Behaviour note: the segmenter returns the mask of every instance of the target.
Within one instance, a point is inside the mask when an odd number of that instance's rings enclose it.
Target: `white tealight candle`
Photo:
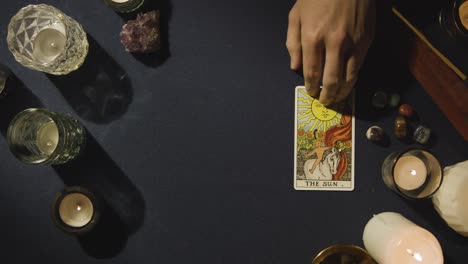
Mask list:
[[[41,152],[42,152],[47,155],[51,155],[55,150],[57,146],[59,139],[59,133],[57,125],[52,121],[50,121],[41,126],[37,133],[37,146]]]
[[[121,3],[125,3],[130,1],[132,0],[111,0],[112,2]]]
[[[402,189],[407,190],[414,190],[419,188],[425,183],[427,176],[427,170],[426,166],[422,160],[414,156],[403,156],[396,162],[393,173],[394,173],[394,178],[396,185]]]
[[[59,215],[62,221],[67,225],[74,227],[82,227],[89,223],[93,217],[94,211],[94,207],[91,201],[88,197],[83,194],[79,193],[71,193],[62,198],[59,207]]]
[[[363,236],[363,240],[365,247],[369,253],[378,263],[383,264],[443,264],[443,253],[440,245],[437,239],[428,231],[416,225],[398,213],[388,212],[384,212],[373,217],[367,224],[364,230]]]
[[[33,55],[36,60],[44,63],[48,63],[52,61],[58,57],[61,52],[65,49],[66,43],[66,37],[64,33],[56,29],[52,28],[46,28],[39,32],[33,41]]]

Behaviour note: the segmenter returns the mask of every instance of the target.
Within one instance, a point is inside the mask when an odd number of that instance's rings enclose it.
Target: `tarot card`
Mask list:
[[[295,92],[295,151],[294,174],[294,189],[299,190],[353,191],[355,182],[354,177],[354,96],[350,96],[348,101],[336,104],[327,108],[317,100],[308,95],[304,86],[298,86]]]

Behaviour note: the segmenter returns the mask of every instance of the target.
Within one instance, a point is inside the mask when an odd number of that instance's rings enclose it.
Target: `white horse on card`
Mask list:
[[[333,147],[321,147],[315,149],[311,152],[304,156],[307,158],[314,157],[314,158],[309,159],[304,162],[304,168],[305,178],[309,180],[332,180],[334,175],[337,173],[338,166],[341,159],[340,152],[337,148]]]

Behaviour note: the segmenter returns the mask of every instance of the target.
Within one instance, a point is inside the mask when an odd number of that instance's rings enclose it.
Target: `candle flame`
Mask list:
[[[77,211],[81,211],[82,207],[79,205],[77,205]]]
[[[415,176],[417,174],[416,170],[411,170],[410,173],[411,175]]]
[[[406,249],[407,253],[409,253],[416,261],[421,262],[423,261],[423,258],[421,254],[410,249]]]

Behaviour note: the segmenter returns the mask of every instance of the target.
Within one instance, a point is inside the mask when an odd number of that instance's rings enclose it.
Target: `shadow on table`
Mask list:
[[[88,34],[89,48],[89,52],[83,65],[75,71],[63,76],[47,75],[59,90],[68,102],[81,118],[96,123],[108,123],[118,119],[125,114],[132,99],[133,94],[130,80],[127,74],[103,48]]]
[[[434,207],[431,199],[421,200],[423,201],[414,200],[410,200],[401,198],[416,212],[429,222],[430,226],[431,226],[432,230],[437,230],[438,235],[443,237],[448,240],[453,241],[459,245],[468,245],[468,240],[449,227],[442,218],[437,212]],[[449,261],[445,263],[455,263]]]
[[[121,252],[125,246],[129,235],[137,231],[143,225],[145,214],[145,203],[141,194],[137,188],[122,171],[89,133],[87,144],[83,152],[77,159],[65,164],[53,166],[66,185],[71,186],[80,185],[85,186],[94,192],[102,200],[103,208],[100,222],[97,225],[91,232],[79,237],[78,238],[83,249],[91,256],[98,258],[109,258],[114,256]]]
[[[388,107],[381,109],[372,106],[372,97],[376,91],[384,91],[389,96],[393,93],[399,94],[401,98],[399,102],[405,102],[405,93],[413,79],[408,67],[407,59],[411,48],[412,43],[406,39],[401,38],[405,35],[401,33],[407,29],[400,23],[392,13],[390,7],[383,3],[379,3],[375,39],[371,47],[368,52],[366,59],[360,70],[360,76],[356,88],[356,114],[357,118],[365,120],[374,121],[388,115],[389,116],[397,110]]]
[[[161,0],[157,1],[156,0],[152,1],[145,1],[145,3],[137,12],[133,13],[118,13],[126,22],[131,19],[135,19],[137,13],[145,13],[154,10],[160,10],[160,29],[161,49],[154,53],[149,54],[145,54],[131,53],[135,58],[144,64],[151,67],[155,68],[160,66],[170,57],[169,34],[169,22],[171,18],[172,14],[172,3],[168,0]]]
[[[0,100],[0,130],[2,134],[6,137],[7,131],[9,124],[16,114],[26,109],[31,108],[42,108],[43,106],[39,98],[35,95],[25,86],[21,80],[17,78],[14,74],[11,74],[8,79],[5,88],[6,89],[5,93]]]

